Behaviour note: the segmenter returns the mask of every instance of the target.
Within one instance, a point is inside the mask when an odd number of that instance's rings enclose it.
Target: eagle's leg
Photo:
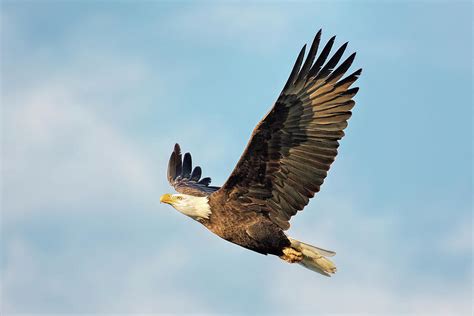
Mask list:
[[[303,254],[299,251],[293,248],[290,247],[286,247],[282,249],[283,254],[280,258],[290,263],[295,263],[299,262],[303,260]]]

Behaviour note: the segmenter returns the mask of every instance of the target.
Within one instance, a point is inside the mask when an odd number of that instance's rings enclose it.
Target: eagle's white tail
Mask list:
[[[335,252],[319,248],[299,241],[291,238],[289,238],[291,243],[291,247],[301,252],[303,256],[302,260],[297,263],[311,270],[319,273],[326,276],[330,276],[336,272],[336,267],[332,261],[327,258],[335,255]]]

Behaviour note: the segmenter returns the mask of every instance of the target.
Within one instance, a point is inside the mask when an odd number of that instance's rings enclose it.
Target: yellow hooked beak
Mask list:
[[[172,205],[173,199],[171,194],[165,194],[160,197],[160,203],[166,203]]]

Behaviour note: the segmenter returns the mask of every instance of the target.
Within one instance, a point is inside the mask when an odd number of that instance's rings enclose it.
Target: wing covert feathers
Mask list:
[[[338,147],[355,103],[352,99],[359,90],[351,87],[361,73],[360,69],[343,78],[354,61],[355,52],[340,63],[348,44],[344,43],[331,57],[330,53],[335,41],[335,36],[327,42],[318,57],[317,52],[320,45],[321,31],[316,34],[305,61],[306,44],[299,54],[287,82],[272,109],[256,127],[246,148],[235,168],[222,188],[217,192],[226,195],[226,203],[233,203],[233,209],[244,211],[250,209],[268,214],[271,220],[283,229],[288,229],[290,218],[306,206],[311,198],[318,192],[337,153]],[[175,167],[178,171],[180,166],[176,161]],[[183,172],[187,171],[187,166],[183,166]]]
[[[178,192],[195,196],[206,196],[214,192],[220,188],[208,185],[211,183],[211,178],[208,177],[201,179],[202,169],[197,165],[193,170],[192,165],[192,158],[190,153],[186,153],[182,159],[181,150],[179,144],[175,144],[174,149],[170,157],[168,165],[167,177],[169,182]]]

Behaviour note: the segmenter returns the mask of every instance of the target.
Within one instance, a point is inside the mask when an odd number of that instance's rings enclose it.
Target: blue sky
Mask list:
[[[2,313],[50,313],[277,314],[472,314],[472,6],[471,2],[346,2],[230,3],[198,2],[1,1],[2,196],[1,231],[1,281]],[[357,103],[338,157],[323,187],[306,209],[292,220],[291,236],[336,251],[337,275],[327,279],[273,257],[265,257],[227,243],[159,201],[160,194],[172,191],[165,179],[167,159],[175,141],[190,153],[216,185],[222,184],[235,165],[256,123],[262,118],[280,92],[302,44],[310,42],[318,29],[323,27],[323,40],[337,34],[337,45],[349,41],[349,52],[358,51],[354,68],[363,67]]]

